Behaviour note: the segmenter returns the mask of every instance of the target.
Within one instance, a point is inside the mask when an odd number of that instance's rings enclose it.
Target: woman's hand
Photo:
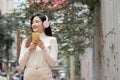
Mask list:
[[[38,39],[34,41],[32,41],[42,49],[46,48],[45,47],[43,42],[41,41],[43,40]]]
[[[36,44],[33,42],[32,41],[29,47],[29,50],[32,51],[36,49]]]

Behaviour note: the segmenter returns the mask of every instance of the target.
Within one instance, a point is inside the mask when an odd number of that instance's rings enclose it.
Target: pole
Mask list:
[[[72,55],[70,55],[70,80],[74,80],[74,56]]]

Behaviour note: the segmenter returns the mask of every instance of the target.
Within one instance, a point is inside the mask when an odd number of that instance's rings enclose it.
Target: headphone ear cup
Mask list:
[[[46,29],[47,28],[49,27],[49,23],[47,15],[46,17],[45,15],[46,19],[43,23],[43,25]]]
[[[49,22],[48,21],[44,21],[43,24],[44,27],[47,28],[49,27]]]

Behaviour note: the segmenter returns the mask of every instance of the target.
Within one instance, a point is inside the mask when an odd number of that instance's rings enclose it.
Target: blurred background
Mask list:
[[[23,74],[24,68],[19,66],[18,61],[18,60],[20,53],[20,49],[22,40],[26,37],[30,35],[30,29],[29,31],[30,23],[30,18],[33,14],[37,12],[41,12],[47,15],[48,15],[49,20],[52,28],[53,36],[57,38],[59,50],[58,59],[58,65],[51,68],[53,72],[53,78],[55,78],[55,80],[119,80],[120,78],[119,74],[120,72],[120,67],[119,63],[120,59],[120,51],[119,46],[120,36],[119,38],[120,30],[120,4],[119,6],[120,1],[118,0],[0,0],[0,55],[0,80],[23,80]]]

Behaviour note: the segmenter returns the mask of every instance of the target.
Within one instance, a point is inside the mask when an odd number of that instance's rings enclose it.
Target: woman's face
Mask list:
[[[38,16],[36,16],[33,18],[32,25],[33,32],[38,32],[42,33],[44,30],[43,24],[41,20]]]

